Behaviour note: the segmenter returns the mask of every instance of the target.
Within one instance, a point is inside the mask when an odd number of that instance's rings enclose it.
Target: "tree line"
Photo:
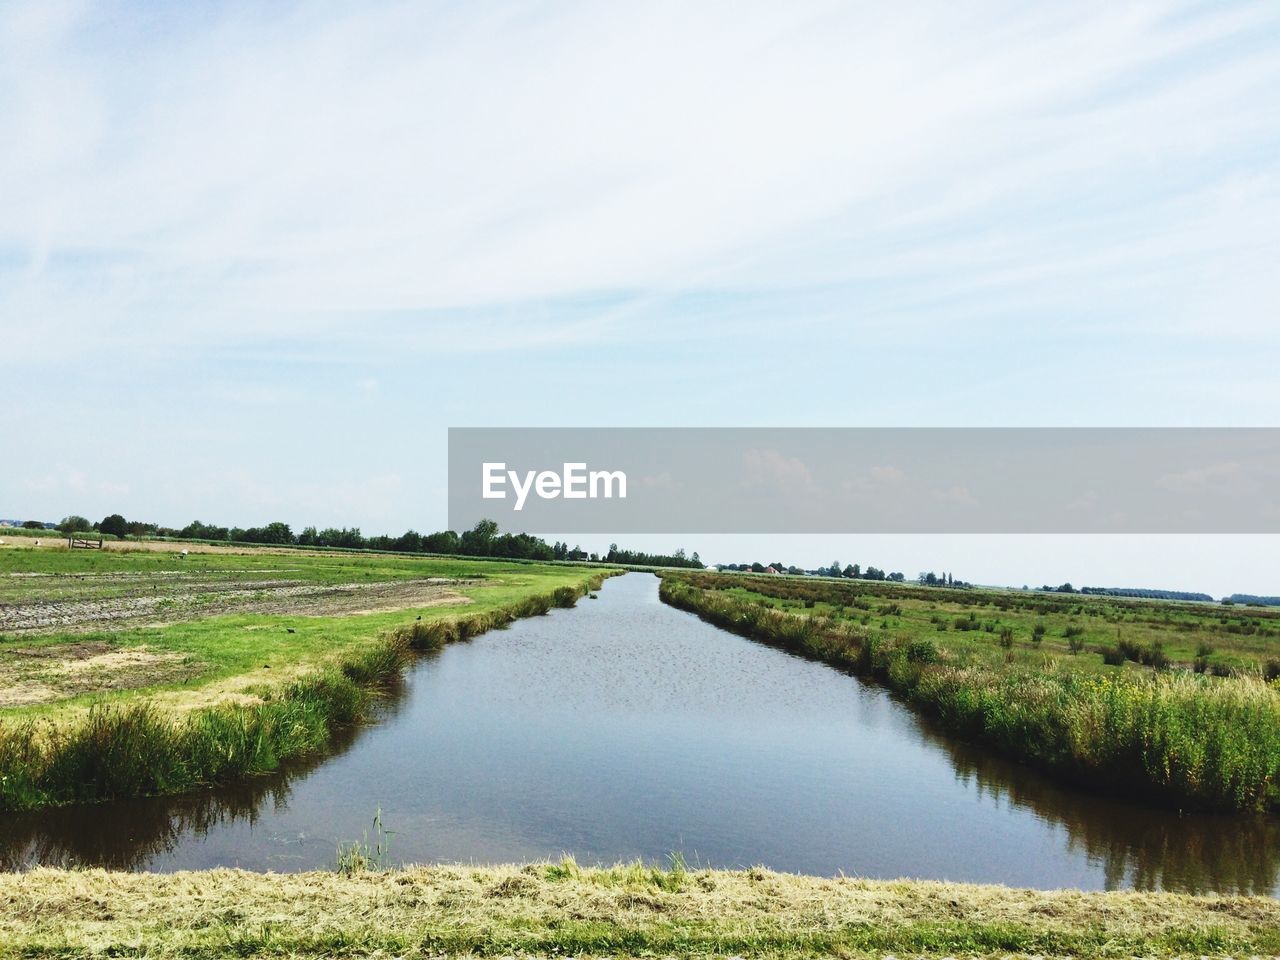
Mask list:
[[[835,561],[829,566],[810,569],[804,569],[778,561],[768,564],[758,562],[719,564],[715,568],[720,571],[731,571],[761,573],[773,572],[794,575],[826,576],[839,578],[897,582],[905,582],[905,576],[900,572],[887,572],[871,565],[863,570],[860,564],[850,564],[842,566],[839,561]]]
[[[276,521],[257,528],[226,527],[195,521],[179,529],[152,523],[128,520],[120,514],[111,514],[95,523],[80,515],[66,516],[58,526],[63,533],[99,532],[124,539],[150,537],[273,545],[377,550],[412,553],[445,554],[531,560],[575,560],[651,566],[702,567],[696,551],[689,557],[682,548],[669,555],[623,550],[613,543],[604,558],[564,542],[549,544],[541,538],[524,533],[500,533],[496,521],[482,520],[471,529],[460,533],[448,530],[425,534],[410,530],[398,536],[381,535],[365,536],[358,527],[341,528],[308,526],[296,534],[288,523]]]
[[[1201,592],[1140,588],[1123,588],[1082,586],[1079,592],[1084,595],[1091,595],[1125,597],[1166,600],[1187,601],[1212,602],[1214,598],[1209,594]]]

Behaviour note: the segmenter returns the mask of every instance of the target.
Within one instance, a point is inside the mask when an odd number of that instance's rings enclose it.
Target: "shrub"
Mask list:
[[[909,662],[916,663],[930,664],[937,663],[939,658],[937,647],[932,641],[925,639],[917,639],[911,641],[906,648],[906,657]]]
[[[1118,647],[1106,647],[1101,650],[1103,660],[1107,665],[1116,666],[1121,666],[1127,659],[1126,654]]]
[[[1134,641],[1118,637],[1116,647],[1126,659],[1139,664],[1142,660],[1144,651],[1140,644]]]
[[[1014,632],[1012,627],[1008,626],[1001,627],[999,638],[999,643],[1002,648],[1009,649],[1012,647],[1014,640]]]
[[[1169,659],[1164,652],[1162,644],[1158,641],[1153,641],[1149,647],[1141,651],[1140,658],[1141,663],[1152,667],[1156,670],[1167,669],[1169,665]]]

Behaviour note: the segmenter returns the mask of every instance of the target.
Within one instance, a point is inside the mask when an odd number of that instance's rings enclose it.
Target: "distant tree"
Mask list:
[[[461,539],[460,546],[462,553],[472,555],[490,555],[490,545],[498,530],[498,526],[495,521],[488,519],[480,520],[471,530],[463,532]]]
[[[856,578],[858,575],[858,569],[853,565],[846,565],[842,572],[842,576],[846,578]]]
[[[403,552],[421,552],[423,537],[414,530],[409,530],[404,534],[393,542],[393,549]]]
[[[68,533],[82,532],[92,529],[92,524],[87,518],[77,515],[70,515],[63,518],[57,527],[61,532]]]
[[[246,542],[273,545],[292,545],[296,541],[288,524],[277,521],[260,528],[252,528],[232,531],[233,539],[238,539]],[[235,536],[238,532],[239,536]]]
[[[423,552],[443,554],[458,554],[460,550],[460,541],[457,533],[453,531],[443,531],[427,535],[423,539]]]
[[[41,521],[27,520],[20,525],[24,529],[44,529],[44,525]]]
[[[105,534],[109,534],[122,538],[128,535],[128,523],[122,515],[118,514],[113,514],[104,518],[99,525],[99,531]]]

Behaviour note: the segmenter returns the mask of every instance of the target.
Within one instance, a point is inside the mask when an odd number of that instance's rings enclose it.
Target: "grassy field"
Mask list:
[[[573,566],[255,549],[182,553],[171,549],[80,551],[20,548],[0,549],[0,810],[126,795],[173,792],[271,770],[288,757],[323,750],[335,725],[358,721],[381,683],[400,671],[412,653],[573,602],[602,576],[602,571]]]
[[[955,730],[1070,779],[1180,807],[1228,810],[1273,810],[1280,806],[1280,620],[1273,610],[1029,592],[945,589],[827,579],[678,573],[664,577],[662,598],[721,626],[878,677]]]
[[[756,870],[733,872],[633,867],[586,870],[568,862],[503,868],[433,867],[378,872],[263,875],[227,870],[170,875],[44,870],[0,876],[0,957],[143,956],[150,958],[280,957],[603,956],[758,957],[1010,956],[1177,957],[1276,955],[1280,950],[1280,902],[1264,898],[1192,897],[1177,894],[1048,892],[937,883],[799,877]]]

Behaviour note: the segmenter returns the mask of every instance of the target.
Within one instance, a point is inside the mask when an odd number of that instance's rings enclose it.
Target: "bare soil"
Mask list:
[[[87,693],[136,688],[178,682],[199,672],[200,664],[193,658],[171,652],[150,650],[144,647],[113,647],[106,642],[62,644],[31,648],[15,648],[0,652],[0,708],[46,703]]]
[[[175,576],[162,592],[90,598],[79,597],[35,599],[0,605],[0,633],[84,630],[174,622],[230,613],[308,616],[332,616],[468,603],[470,599],[451,590],[461,582],[436,578],[340,584],[309,584],[294,580],[221,581]]]

